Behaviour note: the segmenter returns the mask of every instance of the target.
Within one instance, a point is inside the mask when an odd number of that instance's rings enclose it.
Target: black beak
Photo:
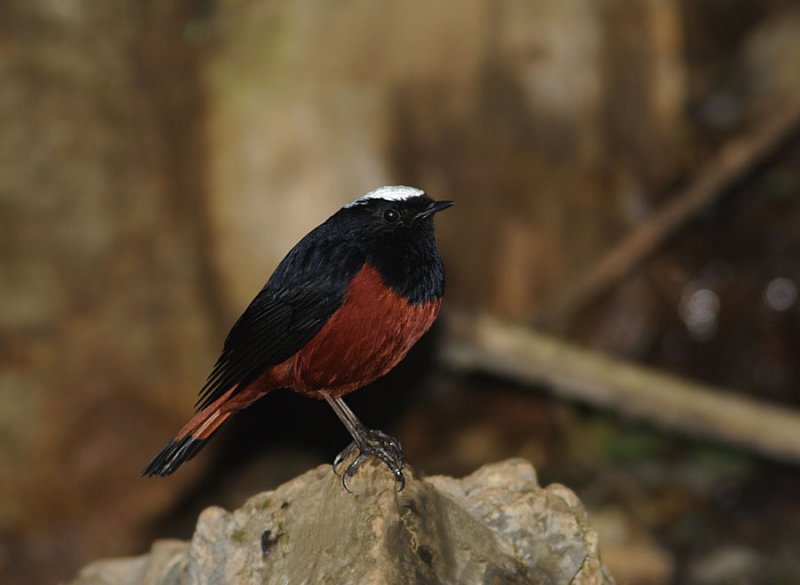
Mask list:
[[[443,201],[434,201],[424,210],[416,215],[414,219],[416,220],[423,219],[429,217],[454,205],[456,203],[453,201],[445,200]]]

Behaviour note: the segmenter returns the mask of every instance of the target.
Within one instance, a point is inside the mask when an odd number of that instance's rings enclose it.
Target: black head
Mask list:
[[[418,237],[433,230],[432,218],[434,214],[453,205],[453,201],[434,201],[423,191],[407,186],[385,186],[370,192],[344,206],[335,216],[337,223],[350,230],[353,239],[376,240]]]
[[[359,248],[367,260],[379,270],[386,283],[415,301],[441,295],[443,286],[443,269],[434,237],[433,217],[436,213],[452,206],[453,201],[435,201],[421,190],[403,186],[387,186],[372,191],[346,205],[329,220],[330,224],[351,243]]]

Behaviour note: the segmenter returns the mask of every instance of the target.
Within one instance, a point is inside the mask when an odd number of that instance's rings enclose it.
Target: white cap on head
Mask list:
[[[367,193],[345,205],[344,207],[348,208],[365,203],[369,200],[374,199],[379,199],[391,201],[401,201],[416,197],[425,195],[424,191],[416,188],[405,186],[384,186]]]

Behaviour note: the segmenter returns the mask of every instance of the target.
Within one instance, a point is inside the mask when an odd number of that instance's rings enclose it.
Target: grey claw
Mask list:
[[[345,460],[350,457],[350,456],[356,448],[355,443],[351,443],[335,457],[332,465],[334,473],[338,475],[338,468],[341,464]]]
[[[360,453],[356,459],[348,466],[343,475],[342,480],[343,485],[346,491],[352,493],[349,487],[349,481],[355,474],[367,458],[365,455]]]
[[[358,455],[343,473],[342,480],[345,490],[352,493],[349,487],[350,480],[369,457],[374,457],[380,460],[390,469],[399,485],[398,491],[402,491],[405,486],[405,480],[402,470],[405,465],[402,447],[399,441],[395,438],[378,431],[365,429],[360,436],[361,441],[352,443],[336,456],[332,466],[334,471],[338,476],[338,467],[351,456],[354,451],[358,449]]]
[[[404,489],[405,485],[405,479],[403,474],[400,469],[394,470],[395,479],[399,486],[397,490],[398,493]]]

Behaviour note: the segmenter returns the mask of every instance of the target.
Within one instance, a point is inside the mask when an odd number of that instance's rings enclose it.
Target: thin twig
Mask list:
[[[449,333],[443,356],[446,363],[460,371],[481,371],[528,383],[544,384],[556,395],[610,409],[624,415],[653,422],[673,430],[735,444],[774,459],[800,464],[800,411],[743,397],[728,390],[713,388],[617,360],[595,352],[583,349],[521,326],[507,325],[488,317],[472,318],[450,315],[447,321]]]
[[[782,111],[760,126],[754,134],[728,143],[721,151],[686,188],[672,196],[668,202],[609,251],[582,280],[570,288],[554,305],[543,310],[539,322],[552,331],[564,331],[583,308],[622,279],[651,254],[674,232],[771,156],[793,135],[800,129],[800,104]]]

